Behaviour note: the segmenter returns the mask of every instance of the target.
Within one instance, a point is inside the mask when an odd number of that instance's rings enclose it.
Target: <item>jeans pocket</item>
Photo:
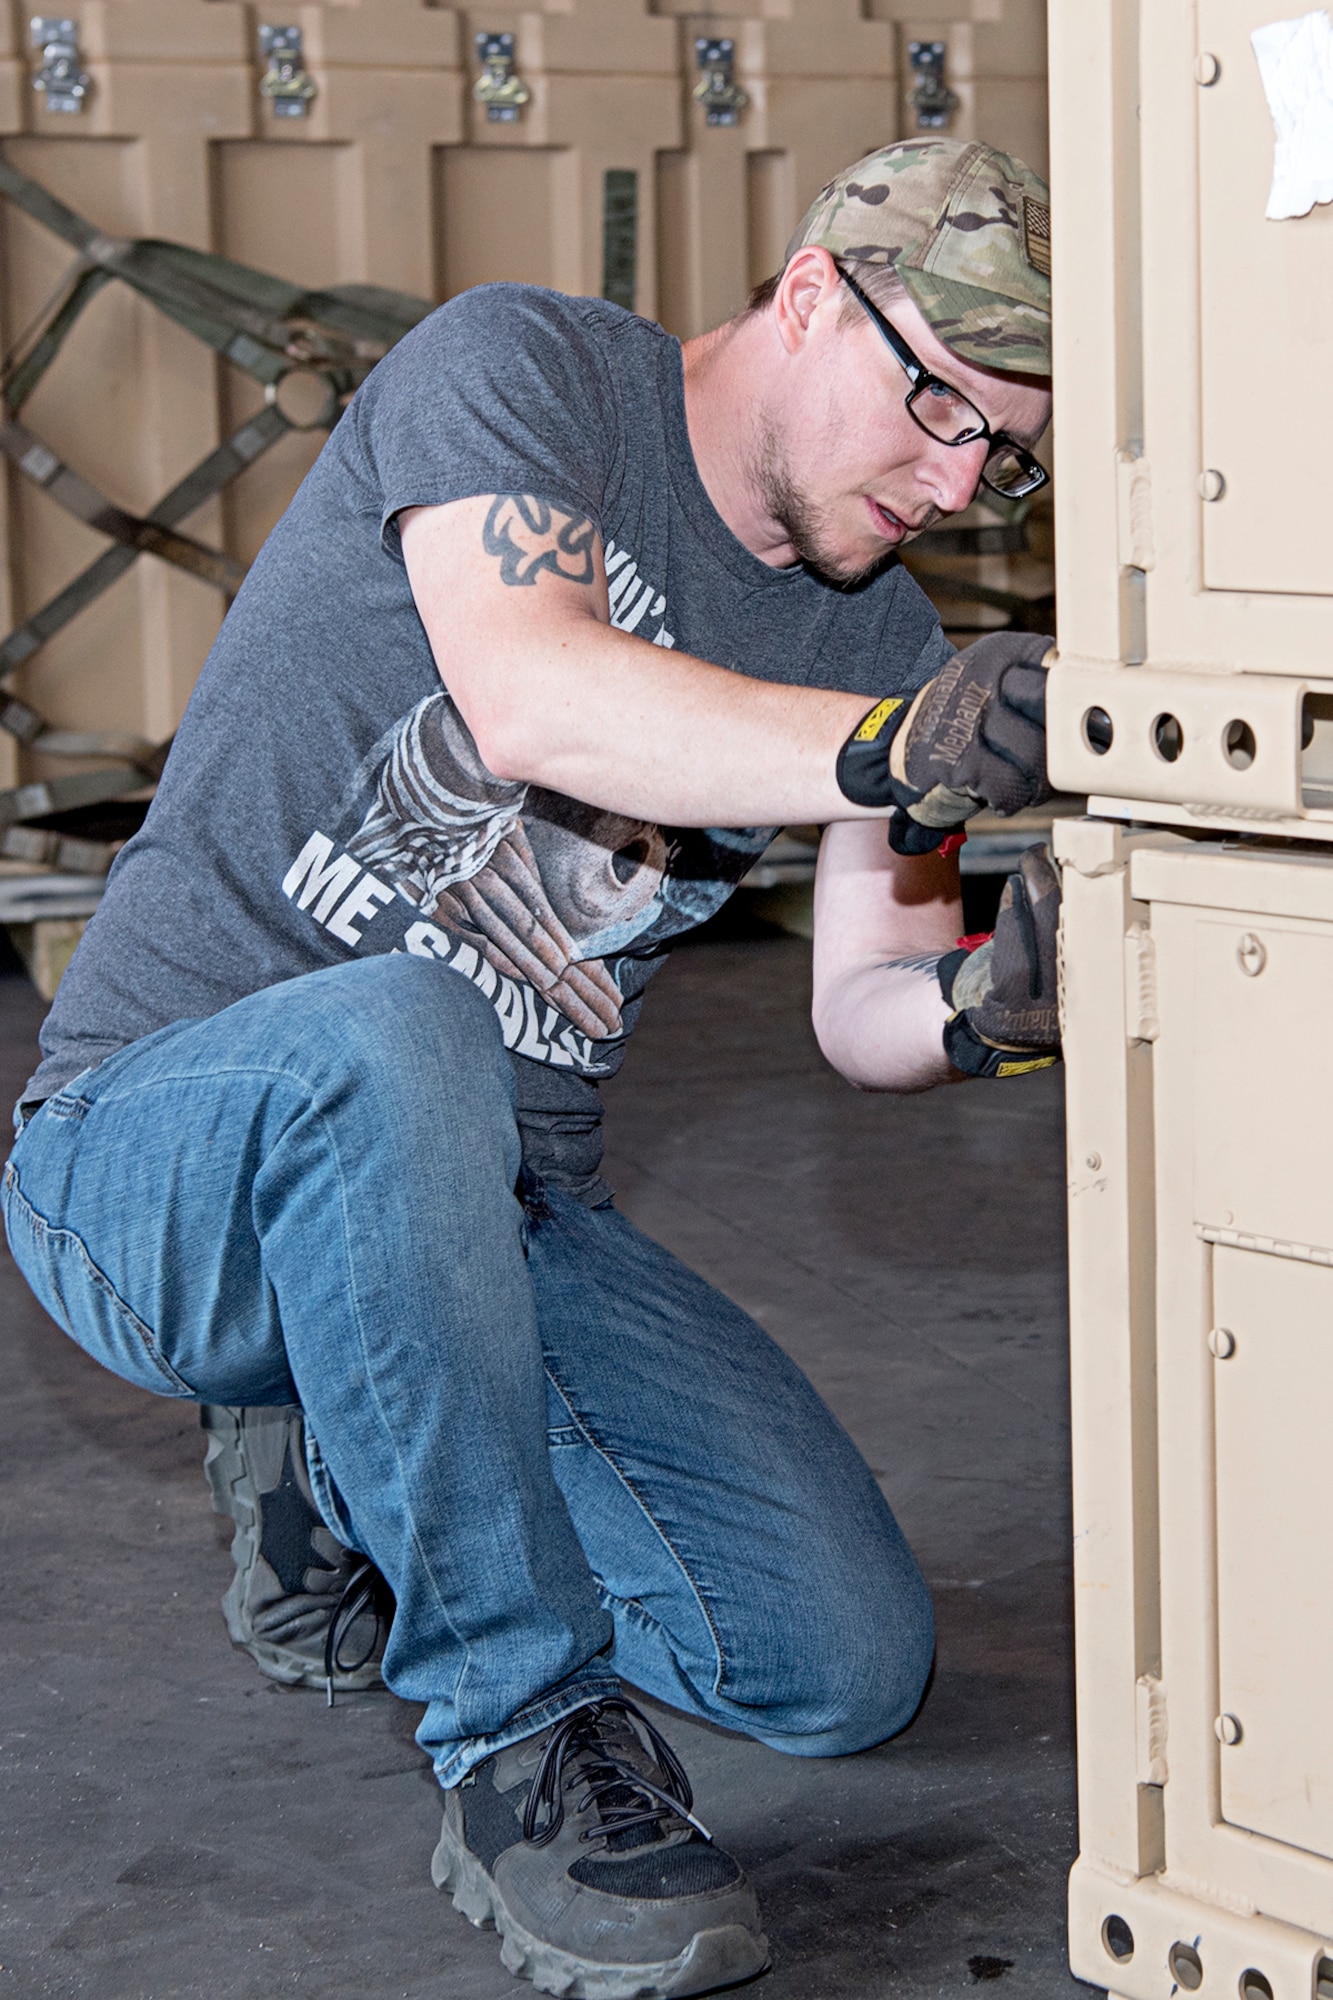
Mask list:
[[[53,1226],[22,1194],[13,1160],[4,1166],[2,1199],[6,1232],[14,1259],[37,1299],[59,1326],[95,1360],[132,1384],[157,1394],[196,1400],[196,1391],[177,1374],[161,1352],[154,1333],[121,1297],[74,1230]]]

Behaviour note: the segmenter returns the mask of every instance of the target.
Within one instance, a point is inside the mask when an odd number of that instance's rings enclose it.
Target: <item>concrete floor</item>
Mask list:
[[[1087,1995],[1064,1965],[1063,1886],[1074,1848],[1060,1074],[900,1100],[857,1096],[822,1065],[807,1025],[808,948],[776,935],[682,948],[655,988],[625,1073],[609,1091],[610,1175],[627,1213],[757,1315],[807,1370],[874,1465],[934,1587],[941,1632],[935,1685],[916,1723],[893,1744],[852,1759],[803,1762],[661,1713],[692,1774],[700,1811],[756,1879],[774,1948],[775,1968],[752,1989],[769,2000],[923,2000],[1002,1980],[1012,1998]],[[229,1646],[216,1604],[228,1578],[225,1531],[209,1512],[193,1408],[145,1396],[101,1372],[48,1323],[6,1260],[0,1272],[5,1397],[0,1422],[5,1577],[0,1996],[54,1995],[116,2000],[264,2000],[289,1993],[317,2000],[495,2000],[523,1992],[500,1966],[494,1935],[473,1932],[427,1881],[439,1794],[411,1738],[419,1711],[380,1694],[343,1699],[331,1714],[317,1694],[279,1689]],[[7,1104],[26,1074],[42,1005],[25,981],[0,978],[0,1086]]]

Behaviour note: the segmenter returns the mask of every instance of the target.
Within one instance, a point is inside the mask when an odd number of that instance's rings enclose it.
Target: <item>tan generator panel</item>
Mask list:
[[[1333,1403],[1333,575],[1327,478],[1333,432],[1333,27],[1325,10],[1278,19],[1270,0],[1052,0],[1050,16],[1056,361],[1059,654],[1050,679],[1051,773],[1060,787],[1089,794],[1090,818],[1056,826],[1065,882],[1062,1001],[1068,1078],[1080,1847],[1069,1894],[1072,1970],[1124,2000],[1163,2000],[1183,1989],[1240,2000],[1328,2000],[1333,1994],[1333,1551],[1329,1427]]]

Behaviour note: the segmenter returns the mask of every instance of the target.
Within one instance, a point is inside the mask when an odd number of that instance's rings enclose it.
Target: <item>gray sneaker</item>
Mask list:
[[[207,1435],[205,1470],[216,1510],[236,1523],[231,1548],[236,1573],[221,1603],[232,1642],[249,1652],[264,1673],[284,1684],[325,1687],[329,1694],[381,1686],[380,1664],[392,1609],[387,1588],[371,1564],[336,1540],[315,1508],[305,1458],[303,1413],[299,1407],[241,1407],[201,1405],[201,1423]]]
[[[432,1861],[432,1880],[453,1892],[453,1904],[478,1927],[494,1924],[503,1937],[502,1960],[509,1971],[566,2000],[671,2000],[735,1984],[762,1971],[769,1957],[753,1892],[738,1864],[715,1844],[693,1814],[690,1783],[674,1752],[628,1700],[604,1699],[590,1702],[547,1730],[482,1762],[446,1798],[443,1831]]]

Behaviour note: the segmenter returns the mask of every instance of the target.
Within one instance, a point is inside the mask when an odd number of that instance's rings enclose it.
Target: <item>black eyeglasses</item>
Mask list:
[[[923,431],[945,445],[958,446],[984,439],[991,445],[980,475],[983,485],[1008,500],[1028,496],[1046,485],[1050,477],[1033,455],[1003,432],[993,432],[979,410],[963,394],[931,373],[848,271],[838,265],[839,274],[876,327],[907,376],[910,386],[905,402],[909,414]]]

